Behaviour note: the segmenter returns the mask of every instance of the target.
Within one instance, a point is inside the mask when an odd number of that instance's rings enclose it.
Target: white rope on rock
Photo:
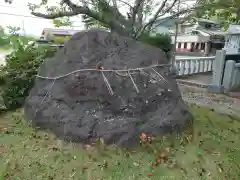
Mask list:
[[[111,86],[103,72],[102,70],[101,73],[103,77],[105,83],[110,94],[111,95],[115,94],[114,93],[111,87]]]
[[[76,70],[66,74],[54,77],[51,77],[36,75],[37,79],[38,78],[44,79],[55,80],[66,77],[73,74],[78,73],[76,72],[90,71],[107,72],[123,72],[134,71],[138,71],[146,69],[150,69],[156,67],[162,67],[171,66],[171,64],[163,64],[159,65],[159,64],[157,65],[149,66],[140,68],[126,69],[119,70],[105,69],[107,70],[103,69],[82,69]]]
[[[48,96],[52,89],[55,83],[56,79],[54,79],[54,80],[47,91],[42,100],[40,104],[38,105],[41,106],[45,100]],[[41,107],[40,107],[35,110],[37,111],[35,111],[33,116],[32,119],[34,119],[36,116]],[[31,125],[32,121],[33,120],[30,121],[29,121],[28,125]]]
[[[115,72],[115,74],[119,75],[117,76],[128,77],[129,76],[128,73],[123,73]],[[136,72],[132,73],[130,73],[131,75],[138,74]]]
[[[86,71],[94,71],[101,72],[104,82],[105,83],[108,90],[110,94],[111,95],[115,94],[114,93],[108,80],[104,73],[105,72],[114,72],[119,75],[123,76],[127,76],[130,77],[131,80],[137,93],[140,93],[139,89],[133,79],[132,74],[136,74],[129,71],[137,71],[147,74],[142,70],[147,69],[151,69],[160,77],[165,81],[168,82],[153,68],[156,67],[162,67],[171,66],[171,64],[163,64],[159,65],[159,64],[157,65],[149,66],[140,68],[128,69],[117,70],[107,69],[108,70],[102,69],[82,69],[76,70],[66,74],[55,77],[48,77],[37,75],[35,76],[38,78],[50,80],[54,80],[52,85],[54,84],[56,80],[66,77],[75,73]],[[127,75],[124,75],[118,72],[126,72]],[[44,98],[45,100],[45,97]]]
[[[147,76],[148,74],[147,73],[142,70],[144,69],[140,69],[140,71],[142,74]]]
[[[137,92],[137,93],[141,93],[140,92],[137,86],[132,77],[130,73],[130,71],[128,71],[128,74]]]
[[[53,87],[55,83],[56,79],[54,79],[54,80],[50,86],[49,89],[42,100],[40,104],[41,105],[44,101],[51,91],[51,90]]]
[[[153,68],[151,69],[162,79],[166,82],[167,82],[164,77]]]

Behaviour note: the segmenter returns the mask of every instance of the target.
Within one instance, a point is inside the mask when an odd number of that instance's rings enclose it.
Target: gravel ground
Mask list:
[[[179,85],[182,95],[183,98],[186,102],[196,104],[200,106],[204,106],[213,109],[218,112],[221,113],[238,116],[240,117],[240,99],[238,98],[229,97],[229,96],[221,94],[215,94],[207,93],[206,89],[204,88],[200,88],[192,87],[184,85]]]

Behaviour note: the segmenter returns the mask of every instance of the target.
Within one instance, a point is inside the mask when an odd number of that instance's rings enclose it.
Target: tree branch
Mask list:
[[[160,13],[166,5],[167,0],[164,0],[161,5],[158,9],[157,11],[151,20],[149,20],[149,21],[143,28],[143,32],[148,26],[148,29],[151,29],[152,26],[157,19]],[[174,0],[174,2],[176,1],[178,0]]]
[[[85,6],[79,6],[73,3],[69,0],[63,0],[64,3],[69,6],[69,8],[73,11],[67,12],[60,12],[48,14],[39,13],[35,12],[32,12],[33,15],[47,19],[53,19],[66,16],[72,16],[82,14],[86,15],[93,18],[98,21],[108,25],[111,30],[117,32],[118,34],[127,36],[129,35],[127,31],[128,30],[124,28],[120,22],[120,19],[115,19],[117,18],[116,13],[120,13],[115,11],[117,10],[114,7],[115,13],[113,12],[112,11],[114,18],[108,14],[107,15],[103,13],[99,13],[93,10],[92,10]]]
[[[165,10],[163,14],[160,15],[162,16],[169,12],[174,6],[177,2],[179,0],[174,0],[170,7],[169,7]]]
[[[46,14],[35,12],[30,13],[35,16],[40,17],[46,19],[53,19],[66,16],[68,17],[78,15],[78,13],[72,12],[60,12],[48,14]]]
[[[155,15],[153,19],[149,21],[149,22],[144,30],[147,29],[148,29],[149,32],[156,21],[158,17],[159,19],[159,15],[161,11],[158,11]],[[172,6],[169,6],[162,14],[161,12],[161,16],[163,16],[171,10],[177,2],[179,0],[174,0],[171,5]],[[161,7],[160,6],[161,10],[162,10],[166,4],[166,0],[165,3],[164,1]]]
[[[166,5],[167,0],[164,0],[161,5],[158,9],[157,12],[156,12],[151,20],[149,20],[149,22],[145,24],[142,28],[138,29],[135,35],[135,38],[138,38],[141,33],[144,32],[147,27],[148,27],[152,28],[151,27],[157,19],[160,13]]]
[[[215,5],[220,5],[216,3],[211,3],[213,4],[208,4],[196,6],[192,7],[188,9],[184,9],[174,14],[167,17],[165,18],[168,19],[172,19],[186,13],[190,12],[199,8],[206,7],[213,7]],[[147,27],[151,25],[152,20],[151,20],[141,29],[140,29],[138,33],[137,32],[135,38],[137,39],[141,33],[145,31]],[[155,22],[154,20],[153,24]],[[150,28],[149,30],[151,30]]]
[[[71,2],[71,0],[62,0],[62,2],[68,5],[73,11],[79,8],[82,8],[82,6],[79,6]]]
[[[117,9],[118,7],[116,0],[112,0],[113,6],[114,7]]]
[[[132,22],[132,34],[133,34],[137,33],[135,31],[137,30],[135,29],[136,23],[137,15],[139,15],[139,12],[140,6],[141,8],[145,0],[135,0],[134,6],[132,10],[132,17],[130,19]]]
[[[133,6],[129,3],[128,3],[123,0],[117,0],[120,2],[128,6],[129,6],[130,9],[133,9]]]
[[[171,18],[168,17],[166,18],[165,18],[161,21],[162,22],[158,24],[150,29],[150,31],[151,31],[162,25],[162,23],[170,19],[173,19],[173,17],[169,17]],[[181,17],[181,18],[180,22],[177,23],[181,23],[187,20],[191,15],[191,14],[188,15],[184,17]]]
[[[132,23],[135,24],[137,14],[138,14],[139,9],[141,5],[145,0],[135,0],[134,6],[132,12]]]
[[[140,6],[137,13],[137,23],[136,24],[138,28],[141,28],[143,23],[143,15],[144,1],[143,1]]]

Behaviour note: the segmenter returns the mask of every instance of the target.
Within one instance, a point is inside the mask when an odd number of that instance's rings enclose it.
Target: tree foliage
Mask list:
[[[196,15],[198,16],[196,17],[201,17],[203,18],[216,20],[222,24],[225,29],[227,29],[230,23],[231,24],[240,24],[240,1],[238,0],[217,0],[217,4],[216,5],[211,7],[212,8],[206,7],[208,8],[203,8],[197,11]],[[216,2],[216,0],[201,0],[197,3],[201,4],[212,3]]]
[[[18,34],[18,30],[19,32],[21,28],[17,26],[7,26],[8,31],[10,35],[17,35]]]
[[[57,18],[52,20],[55,27],[70,26],[72,26],[72,23],[69,17],[65,17],[61,18]]]
[[[0,36],[3,36],[5,33],[5,31],[3,27],[1,25],[0,28]]]
[[[1,25],[0,27],[0,47],[5,45],[9,43],[8,42],[7,36],[3,27]]]
[[[153,36],[148,35],[150,34],[142,33],[140,37],[139,36],[139,41],[143,41],[142,42],[153,46],[158,47],[164,51],[164,52],[169,53],[172,48],[172,44],[171,40],[172,42],[170,35],[166,34],[157,34]]]

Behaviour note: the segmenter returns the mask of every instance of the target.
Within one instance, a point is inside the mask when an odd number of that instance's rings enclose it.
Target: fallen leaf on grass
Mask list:
[[[177,161],[172,159],[170,159],[169,161],[168,159],[166,166],[167,164],[167,167],[171,169],[179,167],[178,166]]]
[[[88,154],[88,158],[93,161],[96,162],[98,159],[97,158],[92,156],[92,154]]]
[[[164,149],[160,152],[159,156],[158,154],[155,161],[155,165],[158,166],[159,164],[163,164],[167,162],[168,161],[168,157],[170,150],[170,148],[168,147]]]
[[[0,132],[5,133],[9,130],[6,128],[0,127]]]
[[[199,145],[199,147],[202,147],[204,141],[202,140],[200,140]]]
[[[136,167],[139,167],[140,165],[140,164],[135,162],[132,164]]]
[[[165,157],[158,157],[156,160],[155,166],[156,165],[157,166],[161,164],[164,164],[167,160],[167,158]]]
[[[55,146],[49,146],[48,149],[51,150],[55,151],[59,150],[59,147]]]
[[[163,151],[160,155],[160,158],[163,159],[167,159],[167,154],[164,152]]]
[[[116,163],[117,166],[121,165],[121,164],[118,160]]]
[[[126,152],[125,156],[128,157],[132,156],[131,155],[131,153],[130,152]]]
[[[218,170],[221,174],[222,170],[219,166]]]
[[[166,150],[165,151],[169,153],[170,152],[170,148],[168,147],[164,149]]]
[[[140,138],[141,142],[146,142],[147,140],[147,135],[145,133],[141,133]]]
[[[45,140],[49,140],[49,138],[50,138],[48,134],[44,134],[43,137]]]
[[[156,160],[156,165],[158,165],[162,163],[162,159],[158,158]]]
[[[88,168],[89,167],[85,164],[84,163],[82,167],[81,170],[82,168],[82,173],[84,173]]]
[[[157,168],[155,167],[157,166],[153,164],[151,167],[153,169]]]
[[[41,148],[37,147],[36,147],[32,150],[35,151],[37,151]]]
[[[136,151],[131,151],[131,154],[136,154],[138,152]]]
[[[100,166],[101,170],[103,170],[107,168],[108,168],[108,163],[105,159],[103,162],[104,163],[97,165]]]
[[[151,177],[153,176],[153,173],[147,173],[149,174],[146,176]]]
[[[183,168],[180,168],[183,173],[186,174],[187,174],[187,170]]]
[[[205,152],[209,153],[213,152],[209,149],[204,149]]]
[[[148,136],[144,133],[141,133],[140,137],[139,135],[140,140],[140,144],[144,143],[145,144],[151,144],[155,138],[150,136]]]

